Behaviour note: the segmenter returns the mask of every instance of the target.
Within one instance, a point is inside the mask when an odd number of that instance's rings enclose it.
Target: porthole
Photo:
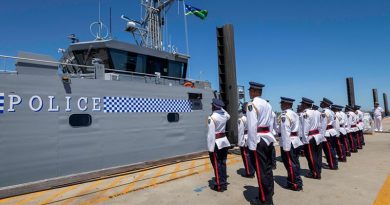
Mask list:
[[[179,120],[179,114],[177,113],[168,113],[167,118],[168,122],[178,122]]]
[[[87,127],[91,125],[92,123],[92,116],[88,114],[72,114],[69,118],[69,124],[73,127]]]

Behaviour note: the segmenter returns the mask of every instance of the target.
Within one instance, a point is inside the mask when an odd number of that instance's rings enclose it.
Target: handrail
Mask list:
[[[0,58],[7,58],[11,59],[24,60],[36,62],[47,63],[51,63],[59,65],[61,65],[76,66],[90,68],[94,68],[94,66],[81,65],[75,64],[64,63],[60,62],[54,61],[41,60],[28,58],[18,57],[2,55],[0,55]]]
[[[122,70],[110,69],[106,68],[105,70],[108,71],[119,72],[117,73],[133,74],[147,76],[153,77],[157,77],[157,75],[155,74],[139,73],[140,72],[126,71]],[[170,79],[179,80],[192,81],[192,79],[179,78],[175,77],[167,76],[159,76],[162,78],[166,78]]]

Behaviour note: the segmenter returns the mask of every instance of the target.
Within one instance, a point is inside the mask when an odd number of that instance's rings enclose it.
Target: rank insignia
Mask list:
[[[252,105],[248,105],[248,110],[251,111],[253,110],[253,106]]]

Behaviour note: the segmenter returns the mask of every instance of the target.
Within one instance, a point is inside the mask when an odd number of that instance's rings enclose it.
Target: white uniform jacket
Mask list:
[[[382,118],[382,113],[384,112],[383,108],[379,107],[373,109],[373,114],[374,118],[378,118],[376,119]]]
[[[281,135],[280,144],[284,151],[290,151],[291,149],[291,143],[295,149],[296,148],[302,145],[304,145],[303,144],[299,138],[300,125],[299,116],[293,111],[289,109],[286,109],[282,114],[280,118],[281,119],[280,124],[280,131]]]
[[[359,110],[358,109],[355,113],[357,116],[357,126],[359,130],[363,130],[364,128],[363,118],[364,116],[363,112]]]
[[[247,119],[245,115],[240,118],[239,117],[238,124],[238,146],[243,147],[247,147],[247,140],[248,136],[247,131]]]
[[[272,112],[272,106],[265,100],[259,97],[255,97],[251,103],[248,103],[247,112],[248,134],[248,146],[250,150],[256,150],[257,145],[262,138],[268,146],[270,143],[276,142],[274,135],[272,133],[272,124],[273,119]]]
[[[303,120],[302,126],[304,138],[305,138],[305,142],[308,142],[314,137],[315,140],[317,145],[326,140],[322,134],[321,133],[321,114],[319,111],[310,109],[306,109],[302,114]]]
[[[230,118],[230,116],[225,110],[221,109],[222,110],[217,110],[213,112],[211,116],[208,117],[208,128],[207,143],[208,151],[210,152],[214,152],[215,143],[217,145],[218,149],[221,149],[225,147],[229,147],[231,145],[230,144],[225,134],[226,123]],[[219,137],[222,135],[224,137]]]
[[[300,127],[299,132],[299,137],[302,143],[304,144],[308,144],[308,143],[305,136],[304,135],[304,131],[303,127],[304,121],[303,112],[299,112],[301,113],[298,113],[300,126],[298,127]]]
[[[348,120],[347,116],[344,112],[340,111],[335,113],[336,115],[337,120],[338,118],[339,124],[339,130],[341,134],[346,135],[347,133],[346,127],[347,129],[348,125],[347,119]]]
[[[357,117],[355,113],[351,111],[350,110],[347,114],[348,122],[348,127],[347,132],[349,133],[358,131],[357,124]]]
[[[340,135],[338,134],[337,125],[335,119],[335,113],[331,110],[328,108],[324,108],[324,109],[321,115],[322,119],[322,131],[325,137],[336,136]]]

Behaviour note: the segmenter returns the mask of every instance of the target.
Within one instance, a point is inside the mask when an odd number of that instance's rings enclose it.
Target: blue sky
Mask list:
[[[209,17],[203,21],[193,16],[187,17],[188,23],[191,77],[211,81],[214,88],[218,88],[215,27],[231,22],[235,28],[235,40],[238,83],[247,86],[249,80],[266,84],[264,91],[264,98],[269,99],[275,109],[279,110],[279,96],[293,97],[299,100],[303,96],[311,98],[318,104],[322,97],[327,97],[338,104],[347,105],[345,77],[353,77],[355,82],[355,92],[357,104],[361,104],[364,109],[370,109],[372,105],[372,88],[377,88],[382,105],[382,92],[390,93],[390,0],[299,0],[295,1],[287,0],[226,1],[187,0],[186,3],[209,11]],[[97,20],[97,0],[68,1],[62,0],[2,0],[0,4],[0,54],[15,55],[20,50],[48,54],[58,58],[57,48],[66,48],[69,42],[65,37],[71,33],[76,33],[81,40],[92,40],[93,38],[89,33],[89,24]],[[119,18],[121,14],[137,19],[140,15],[139,0],[102,0],[102,11],[103,21],[108,24],[108,12],[111,5],[113,14],[113,34],[116,39],[132,42],[132,37],[123,31],[124,21]],[[173,43],[179,47],[181,52],[185,52],[184,27],[181,8],[179,17],[177,5],[173,5],[168,16],[169,32]]]

